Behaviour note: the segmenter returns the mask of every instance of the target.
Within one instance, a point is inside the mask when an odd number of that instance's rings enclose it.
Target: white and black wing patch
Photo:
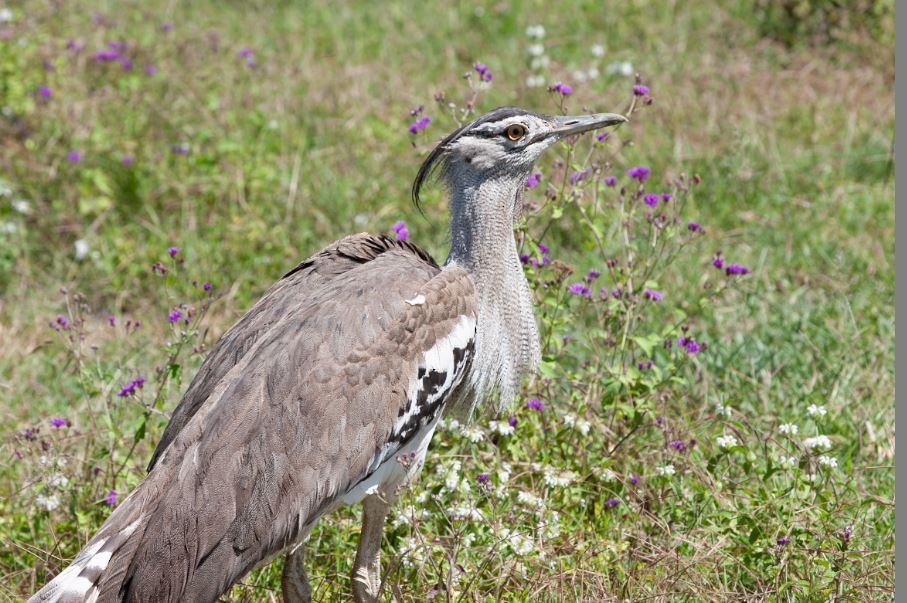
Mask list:
[[[436,342],[422,357],[407,389],[407,398],[399,413],[389,437],[372,459],[365,474],[348,492],[344,499],[350,502],[358,499],[353,493],[383,480],[385,471],[381,470],[402,450],[418,448],[423,455],[429,441],[423,439],[427,431],[432,431],[448,397],[461,382],[474,354],[476,323],[473,317],[462,315],[450,334]]]

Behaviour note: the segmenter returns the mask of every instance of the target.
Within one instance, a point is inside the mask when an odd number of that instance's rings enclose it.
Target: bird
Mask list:
[[[529,289],[518,254],[514,225],[520,216],[525,183],[540,155],[558,140],[628,121],[620,114],[604,113],[577,116],[545,115],[515,107],[499,107],[458,127],[433,148],[419,169],[410,194],[418,206],[423,187],[432,179],[442,180],[449,196],[450,252],[442,265],[412,242],[363,233],[341,238],[297,265],[272,286],[214,345],[171,417],[151,459],[147,476],[116,508],[70,564],[28,600],[32,603],[88,601],[214,601],[253,568],[286,552],[281,588],[286,602],[310,602],[312,593],[304,566],[304,542],[317,520],[339,506],[363,502],[362,527],[351,576],[354,601],[376,602],[381,592],[380,550],[384,525],[391,505],[419,471],[441,416],[454,413],[471,418],[482,400],[496,396],[499,409],[513,403],[523,378],[532,374],[540,361],[540,345]]]

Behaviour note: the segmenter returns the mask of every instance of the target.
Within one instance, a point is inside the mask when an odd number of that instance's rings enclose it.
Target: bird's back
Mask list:
[[[455,386],[463,371],[464,350],[475,334],[474,291],[470,278],[458,267],[442,269],[415,247],[381,237],[357,235],[338,242],[297,267],[275,286],[219,341],[178,407],[155,454],[149,477],[120,505],[67,570],[34,597],[36,601],[53,601],[68,588],[97,589],[99,600],[213,600],[256,563],[296,541],[320,514],[359,483],[412,434],[402,426],[437,419],[442,401],[420,392],[425,359],[443,341],[451,353],[448,384]]]

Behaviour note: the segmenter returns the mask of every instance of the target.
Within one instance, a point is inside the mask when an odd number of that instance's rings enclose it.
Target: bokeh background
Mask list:
[[[440,188],[427,192],[423,215],[409,201],[410,184],[424,154],[468,112],[512,103],[542,112],[627,111],[637,82],[648,86],[651,103],[620,131],[610,151],[615,174],[640,163],[651,167],[654,181],[699,180],[683,211],[706,228],[698,253],[684,256],[657,282],[672,307],[690,317],[709,348],[684,369],[683,389],[646,389],[647,427],[626,437],[608,421],[627,394],[613,393],[597,412],[572,395],[544,399],[546,416],[520,405],[518,431],[479,443],[454,425],[436,436],[424,479],[400,507],[417,520],[394,522],[386,544],[387,600],[500,600],[706,599],[891,600],[894,582],[894,2],[785,0],[676,2],[226,2],[0,1],[0,345],[0,598],[17,600],[55,573],[137,481],[170,412],[210,346],[273,281],[324,244],[354,231],[384,232],[405,219],[410,237],[441,259],[446,255],[446,207]],[[357,528],[354,512],[343,512],[315,531],[310,558],[318,598],[344,599]],[[489,467],[516,492],[511,501],[451,520],[451,473],[468,481]],[[569,214],[545,228],[546,242],[560,261],[583,272],[602,261]],[[719,303],[699,304],[702,287],[718,250],[753,271]],[[501,530],[470,536],[472,523],[535,513],[550,525],[559,512],[560,532],[529,531],[525,547]],[[230,600],[270,600],[277,596],[280,561],[249,575]],[[541,159],[542,190],[569,169],[561,152]],[[834,464],[818,465],[802,437],[828,435]],[[780,449],[803,452],[790,480],[778,477]],[[573,472],[573,486],[545,482],[536,463]],[[201,318],[186,335],[170,317],[175,310]],[[559,333],[582,339],[586,323],[556,324]],[[409,132],[419,106],[432,122],[415,134]],[[138,375],[149,380],[135,395],[117,396]],[[432,509],[428,493],[449,492],[450,504]],[[740,449],[730,453],[715,439],[734,433]],[[476,62],[486,64],[495,77],[479,86]],[[551,431],[577,417],[592,429]],[[693,451],[669,447],[681,437],[699,442]],[[633,475],[652,490],[631,493]],[[548,89],[558,81],[571,87],[569,96]],[[799,436],[779,432],[779,425],[799,425]],[[420,550],[417,563],[399,551]],[[484,416],[476,428],[495,433]]]

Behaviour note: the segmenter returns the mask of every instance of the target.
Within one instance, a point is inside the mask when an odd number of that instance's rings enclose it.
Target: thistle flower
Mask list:
[[[142,389],[146,379],[142,376],[138,376],[125,384],[117,394],[118,397],[127,397],[135,394],[137,389]]]
[[[51,424],[54,428],[69,427],[71,423],[66,419],[62,417],[54,417],[49,420]]]
[[[727,266],[725,270],[726,275],[730,276],[735,275],[742,275],[749,274],[750,270],[746,267],[740,264],[732,263]]]
[[[482,484],[487,483],[490,479],[490,474],[486,472],[480,472],[477,477],[477,481]]]
[[[633,91],[634,95],[639,96],[644,96],[649,94],[649,88],[646,86],[641,84],[637,84],[633,86]]]
[[[183,312],[177,308],[173,308],[168,314],[168,321],[171,323],[175,323],[179,321],[183,316]]]
[[[549,91],[558,93],[563,96],[567,96],[571,95],[573,91],[572,87],[564,83],[561,82],[557,82],[548,87]]]
[[[789,544],[790,540],[789,536],[784,535],[778,538],[777,538],[776,542],[779,547]]]
[[[158,69],[155,65],[151,64],[150,65],[146,65],[143,70],[146,75],[153,75],[157,73]]]
[[[589,170],[584,170],[582,171],[576,171],[571,174],[569,178],[570,183],[574,185],[585,179],[589,174]]]
[[[489,70],[488,66],[482,63],[475,63],[473,67],[475,71],[479,74],[481,81],[487,82],[493,80],[493,73]]]
[[[662,301],[664,296],[661,292],[652,289],[646,288],[643,292],[643,296],[647,299],[656,302]]]
[[[711,262],[714,267],[718,269],[721,269],[724,265],[724,259],[719,256],[715,256]]]
[[[619,505],[620,504],[620,500],[614,497],[612,497],[607,499],[604,503],[605,508],[609,508],[607,509],[613,508]]]
[[[702,230],[702,228],[700,224],[695,222],[689,222],[687,226],[688,230],[691,232],[698,232]]]
[[[645,195],[644,200],[643,198],[645,204],[651,207],[657,206],[659,201],[658,195],[651,193]]]
[[[127,166],[132,166],[134,163],[134,157],[130,154],[126,154],[121,157],[120,161],[122,165]]]
[[[569,292],[575,295],[581,295],[587,297],[591,297],[591,293],[589,287],[585,284],[581,282],[571,283],[568,288]]]
[[[46,85],[40,85],[37,90],[38,95],[42,98],[48,99],[52,97],[53,93],[50,87]]]
[[[83,152],[76,150],[70,150],[67,154],[67,160],[71,163],[75,163],[80,162],[83,158]]]
[[[639,475],[633,474],[629,477],[629,481],[631,485],[637,485],[641,479]]]
[[[213,287],[213,286],[210,282],[206,281],[205,281],[202,286],[204,291],[210,291]]]
[[[110,506],[116,506],[118,503],[118,494],[115,489],[111,489],[108,493],[104,499],[105,503]]]
[[[627,170],[627,175],[632,178],[637,179],[641,183],[645,182],[648,178],[651,172],[650,168],[646,166],[636,166]]]
[[[542,176],[541,172],[535,172],[527,177],[526,183],[526,187],[531,189],[536,187],[539,183]]]
[[[179,253],[179,248],[175,246],[170,246],[168,249],[168,254],[171,258],[175,258]]]
[[[541,411],[544,409],[544,405],[542,401],[536,398],[529,398],[526,403],[526,407],[532,410]]]
[[[428,127],[431,122],[431,118],[427,116],[422,116],[417,120],[409,125],[408,130],[410,134],[415,134],[424,129]]]
[[[409,234],[406,222],[401,220],[392,225],[391,230],[395,233],[397,240],[405,241],[408,240]]]

